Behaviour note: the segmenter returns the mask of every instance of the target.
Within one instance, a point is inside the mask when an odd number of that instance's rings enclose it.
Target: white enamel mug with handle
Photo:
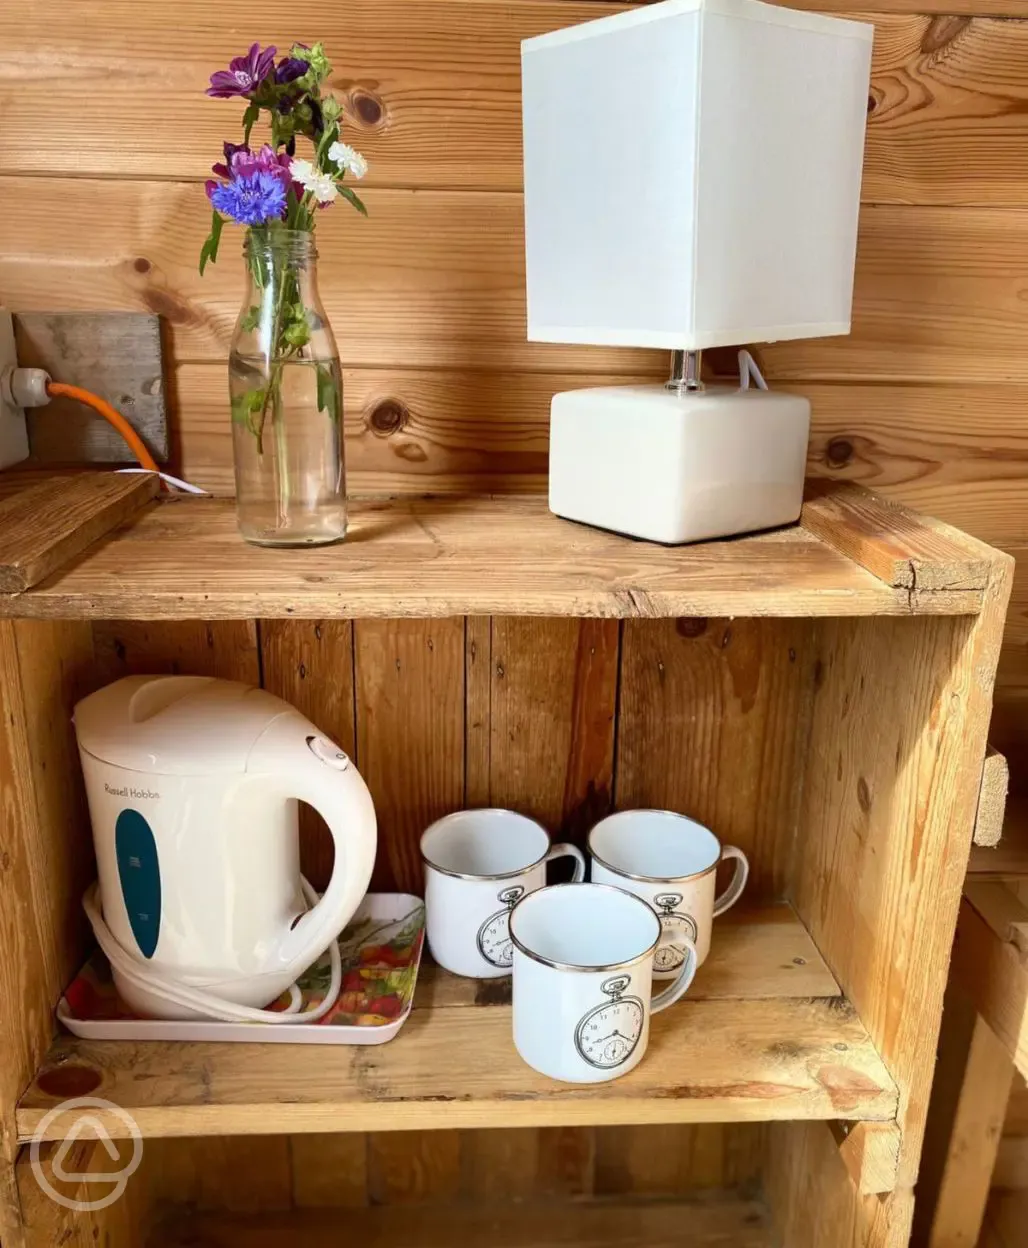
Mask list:
[[[745,853],[735,846],[722,844],[711,830],[684,815],[658,810],[628,810],[611,815],[593,827],[587,839],[591,862],[590,880],[626,889],[650,904],[661,923],[662,936],[654,961],[654,976],[665,979],[676,975],[686,956],[687,943],[694,944],[700,966],[709,954],[713,919],[728,910],[740,897],[748,880],[749,866]],[[720,896],[716,896],[716,869],[721,861],[734,858],[736,866],[731,880]]]
[[[421,853],[425,869],[426,933],[431,954],[438,964],[454,974],[475,978],[496,978],[511,975],[513,956],[509,927],[509,914],[522,897],[546,886],[546,863],[567,855],[575,860],[573,881],[582,882],[585,872],[585,857],[575,846],[564,843],[551,845],[547,832],[537,821],[504,808],[459,811],[434,822],[421,837]]]
[[[651,1015],[676,1002],[688,989],[698,964],[695,947],[687,940],[685,956],[672,985],[652,996],[652,967],[662,928],[652,909],[637,896],[618,888],[591,883],[549,886],[521,899],[514,908],[510,924],[514,953],[513,978],[513,1026],[515,1047],[525,1062],[544,1075],[564,1082],[591,1083],[608,1081],[628,1073],[643,1059],[648,1043]]]

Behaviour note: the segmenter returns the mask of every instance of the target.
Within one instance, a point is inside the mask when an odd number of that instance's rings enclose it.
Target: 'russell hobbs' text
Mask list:
[[[155,800],[159,799],[159,793],[146,789],[140,789],[128,786],[122,787],[115,787],[105,782],[104,786],[105,792],[111,795],[128,798],[146,800]]]

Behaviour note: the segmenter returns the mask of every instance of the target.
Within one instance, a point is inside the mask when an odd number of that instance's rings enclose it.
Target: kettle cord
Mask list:
[[[83,896],[83,906],[99,945],[115,971],[136,988],[217,1021],[279,1024],[316,1022],[326,1016],[338,999],[342,984],[342,965],[337,938],[329,944],[330,982],[324,998],[314,1009],[300,1011],[301,995],[295,982],[289,989],[290,1005],[283,1011],[260,1009],[226,1001],[201,989],[168,979],[126,951],[113,936],[103,918],[99,898],[99,886],[94,882]],[[318,895],[306,879],[301,876],[302,889],[309,905],[317,905]]]

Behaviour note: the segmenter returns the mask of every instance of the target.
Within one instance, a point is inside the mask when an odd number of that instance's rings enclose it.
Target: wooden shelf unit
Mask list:
[[[6,813],[0,963],[0,1173],[1,1236],[15,1248],[53,1242],[64,1232],[40,1198],[19,1148],[65,1096],[99,1094],[132,1113],[145,1136],[477,1127],[768,1121],[763,1185],[772,1236],[794,1248],[906,1248],[946,975],[979,794],[992,690],[1012,560],[961,534],[848,486],[813,490],[797,529],[684,549],[663,549],[557,521],[539,501],[476,499],[355,505],[352,540],[331,549],[285,552],[243,546],[226,503],[140,499],[132,517],[113,516],[106,535],[56,565],[35,537],[31,561],[0,546],[0,565],[42,569],[0,605],[0,806]],[[53,1034],[52,1008],[87,952],[78,898],[94,867],[68,713],[76,698],[126,672],[184,670],[258,681],[296,703],[353,756],[375,797],[381,825],[376,888],[420,889],[417,836],[430,818],[461,805],[506,804],[533,813],[564,838],[577,839],[611,807],[660,806],[688,811],[750,854],[749,911],[717,927],[712,957],[689,999],[655,1020],[651,1053],[632,1075],[601,1087],[568,1087],[539,1078],[519,1062],[510,1040],[509,1007],[439,974],[426,974],[414,1015],[396,1040],[380,1049],[83,1043]],[[43,1161],[76,1126],[74,1112],[50,1119]],[[317,862],[317,835],[304,828],[305,849]]]

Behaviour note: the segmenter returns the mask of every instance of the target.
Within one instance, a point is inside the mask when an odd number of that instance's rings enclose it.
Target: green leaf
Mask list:
[[[217,211],[213,209],[211,229],[209,234],[202,247],[199,259],[199,272],[202,277],[208,262],[216,262],[223,224],[223,220]]]
[[[324,169],[327,150],[339,136],[339,128],[337,123],[326,124],[316,148],[316,155],[315,164],[318,169]]]
[[[260,106],[256,100],[251,100],[247,108],[244,113],[243,120],[244,131],[243,142],[245,146],[249,146],[252,129],[259,117],[260,111]]]
[[[233,422],[250,426],[252,413],[260,411],[264,403],[265,392],[263,388],[258,388],[234,395],[231,400],[232,418]]]
[[[339,417],[338,404],[338,390],[332,368],[325,365],[318,365],[316,370],[317,386],[317,402],[319,411],[327,412],[333,421],[338,421]]]
[[[240,320],[240,328],[247,332],[252,332],[258,327],[261,317],[261,310],[259,305],[251,305],[246,313]]]
[[[310,329],[305,320],[293,320],[283,329],[282,338],[291,346],[299,348],[307,344],[310,340]]]
[[[342,107],[336,97],[329,95],[324,97],[321,101],[323,115],[326,122],[334,122],[338,120],[342,112]]]
[[[337,181],[336,185],[339,193],[353,205],[362,216],[367,217],[368,213],[367,209],[360,197],[349,187]]]

